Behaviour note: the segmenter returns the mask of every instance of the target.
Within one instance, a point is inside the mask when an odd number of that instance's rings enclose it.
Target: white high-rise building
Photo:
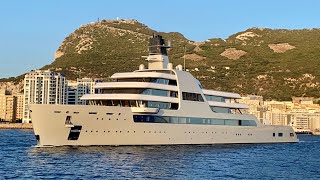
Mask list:
[[[34,70],[25,75],[24,84],[24,96],[23,119],[22,123],[30,123],[31,119],[28,107],[29,104],[66,104],[66,94],[67,86],[66,81],[64,76],[59,73],[53,72],[49,70]]]

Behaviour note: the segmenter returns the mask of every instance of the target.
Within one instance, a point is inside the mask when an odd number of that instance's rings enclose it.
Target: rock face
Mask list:
[[[7,90],[13,94],[19,93],[23,93],[23,81],[18,82],[20,83],[8,82],[0,82],[0,89]]]
[[[235,49],[237,48],[227,48],[229,49],[225,49],[225,51],[219,55],[229,58],[228,59],[236,60],[240,58],[242,56],[246,54],[247,54],[247,52],[240,50]]]
[[[182,57],[183,59],[185,56],[186,59],[194,61],[201,61],[205,59],[205,57],[203,57],[193,53],[194,54],[187,54]]]
[[[64,53],[59,50],[58,49],[55,53],[54,58],[55,56],[55,60],[56,59],[64,55]]]
[[[260,37],[262,36],[257,34],[253,32],[248,31],[250,32],[245,32],[237,36],[236,35],[236,39],[244,41],[245,40],[249,40],[251,38],[256,37]]]
[[[289,50],[296,48],[296,47],[291,45],[288,43],[281,43],[277,44],[270,44],[268,45],[270,49],[271,49],[276,53],[283,53]]]

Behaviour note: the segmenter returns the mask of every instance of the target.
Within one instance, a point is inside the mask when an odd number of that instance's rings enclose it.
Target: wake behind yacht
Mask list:
[[[161,36],[153,36],[149,42],[149,56],[145,59],[148,63],[148,68],[141,64],[135,72],[117,73],[111,76],[112,82],[97,83],[94,87],[96,93],[84,95],[81,99],[88,101],[87,105],[73,105],[33,104],[29,107],[35,135],[39,146],[52,146],[75,145],[85,146],[92,145],[156,145],[179,144],[210,144],[233,143],[273,143],[298,142],[297,137],[292,128],[288,126],[273,126],[261,124],[254,115],[242,114],[241,110],[249,108],[244,104],[237,103],[237,99],[241,98],[239,94],[226,92],[203,89],[202,84],[188,72],[184,71],[181,65],[174,67],[169,61],[167,53],[167,47]]]

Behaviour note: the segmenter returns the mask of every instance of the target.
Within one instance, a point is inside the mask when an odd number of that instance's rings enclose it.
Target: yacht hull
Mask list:
[[[188,124],[154,123],[138,123],[133,121],[133,114],[130,107],[102,106],[74,105],[37,105],[35,104],[30,106],[33,127],[37,140],[38,146],[62,146],[66,145],[75,146],[106,145],[157,145],[180,144],[217,144],[240,143],[274,143],[297,142],[297,137],[292,128],[287,126],[262,126],[258,127],[252,126],[236,126],[214,125]],[[277,133],[283,133],[280,138]]]

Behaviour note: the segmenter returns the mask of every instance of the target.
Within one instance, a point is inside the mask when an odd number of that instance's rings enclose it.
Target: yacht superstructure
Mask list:
[[[201,83],[188,72],[184,71],[181,64],[174,68],[169,61],[165,43],[161,36],[153,36],[150,40],[149,44],[148,69],[143,65],[139,65],[139,70],[125,73],[117,73],[111,76],[112,82],[97,83],[94,87],[96,93],[84,95],[81,99],[88,101],[87,105],[46,105],[34,104],[29,106],[35,134],[39,146],[84,145],[153,145],[176,144],[207,144],[230,143],[265,143],[298,142],[297,137],[292,128],[288,126],[273,126],[261,124],[254,115],[242,114],[240,109],[247,109],[248,105],[237,103],[237,99],[241,98],[240,94],[203,89]]]

